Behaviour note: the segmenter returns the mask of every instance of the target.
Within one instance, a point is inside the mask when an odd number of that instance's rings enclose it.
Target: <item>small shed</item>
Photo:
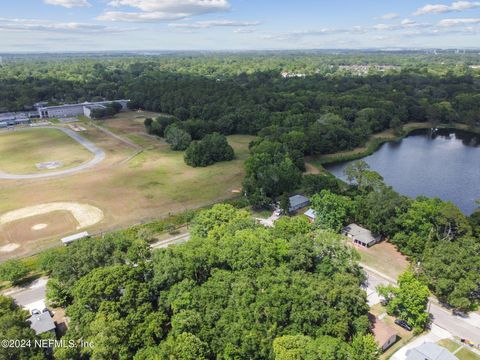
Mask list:
[[[351,224],[342,229],[342,234],[346,236],[351,239],[354,243],[364,247],[371,247],[377,243],[381,240],[381,236],[374,236],[371,231],[360,226],[356,224]]]
[[[55,334],[56,325],[55,324],[49,312],[45,311],[40,314],[34,315],[33,315],[27,320],[31,323],[30,326],[35,332],[37,335],[48,332]]]
[[[64,245],[68,245],[73,242],[77,240],[79,240],[85,238],[89,236],[89,233],[85,231],[86,232],[79,233],[69,236],[62,238],[61,240]]]
[[[310,202],[308,198],[302,195],[296,195],[289,197],[290,207],[288,212],[293,213],[299,210],[308,206],[309,206]]]
[[[377,317],[370,313],[368,315],[370,321],[372,325],[372,331],[374,335],[376,341],[383,353],[385,351],[397,341],[397,335],[396,331],[381,320]]]
[[[316,217],[316,213],[314,209],[310,208],[303,214],[309,219],[310,222],[315,222]]]

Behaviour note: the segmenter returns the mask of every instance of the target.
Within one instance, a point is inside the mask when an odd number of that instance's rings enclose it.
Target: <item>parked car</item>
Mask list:
[[[42,313],[37,309],[33,309],[32,311],[31,309],[31,314],[34,315],[39,315]]]
[[[397,319],[393,322],[397,325],[409,331],[413,331],[411,330],[413,329],[405,320]]]
[[[458,316],[463,318],[467,318],[468,317],[468,313],[467,315],[466,313],[456,309],[455,308],[452,312],[452,313],[454,316]]]

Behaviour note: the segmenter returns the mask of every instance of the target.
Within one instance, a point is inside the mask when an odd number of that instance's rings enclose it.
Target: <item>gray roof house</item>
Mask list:
[[[56,326],[49,312],[45,311],[40,314],[34,315],[33,315],[27,320],[31,323],[30,327],[34,330],[37,335],[47,332],[50,332],[55,333]]]
[[[434,343],[427,342],[417,347],[412,349],[411,349],[406,352],[406,360],[458,360],[458,358],[446,349]]]
[[[356,224],[351,224],[342,229],[342,234],[346,236],[352,240],[355,244],[360,245],[364,247],[371,247],[377,243],[381,240],[381,236],[374,236],[371,231],[360,226]]]
[[[294,195],[289,198],[290,205],[289,212],[292,213],[297,211],[302,208],[307,207],[310,203],[309,199],[306,197],[302,195]]]

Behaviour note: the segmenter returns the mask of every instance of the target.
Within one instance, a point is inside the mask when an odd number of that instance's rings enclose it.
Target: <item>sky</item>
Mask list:
[[[280,49],[325,49],[468,48],[480,48],[480,1],[355,0],[0,0],[0,52],[46,52],[132,50],[257,50]]]

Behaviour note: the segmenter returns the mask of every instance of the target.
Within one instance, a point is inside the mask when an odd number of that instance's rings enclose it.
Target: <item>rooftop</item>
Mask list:
[[[312,219],[315,219],[316,217],[316,213],[314,209],[310,208],[303,214],[306,216]]]
[[[31,322],[31,323],[30,327],[34,330],[37,335],[46,332],[54,330],[56,327],[54,322],[49,312],[45,311],[47,312],[41,312],[43,313],[37,315],[33,315],[27,320]]]
[[[372,314],[370,312],[368,315],[369,319],[372,324],[372,331],[374,335],[375,339],[380,346],[382,346],[393,336],[397,336],[397,332],[389,326]]]
[[[366,244],[377,242],[378,238],[373,235],[370,230],[364,228],[356,224],[350,224],[343,229],[343,233],[348,234],[352,236],[356,239]]]
[[[427,342],[411,350],[407,351],[407,355],[406,360],[458,360],[458,358],[446,349],[436,344],[429,342]]]
[[[306,197],[302,195],[294,195],[289,198],[290,204],[291,207],[294,208],[298,206],[302,205],[307,202],[309,202],[309,199]]]

